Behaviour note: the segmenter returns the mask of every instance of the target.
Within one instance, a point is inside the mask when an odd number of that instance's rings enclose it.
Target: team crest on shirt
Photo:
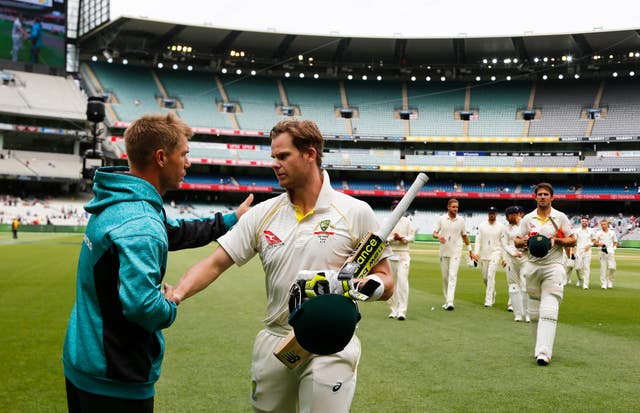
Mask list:
[[[331,228],[331,223],[329,219],[325,219],[327,220],[322,220],[316,228],[317,230],[313,233],[318,239],[321,244],[324,244],[329,237],[335,234],[331,231],[327,230]]]
[[[269,244],[267,248],[268,249],[276,247],[282,246],[284,245],[282,241],[278,238],[278,236],[271,231],[267,230],[264,230],[264,234],[266,242]]]

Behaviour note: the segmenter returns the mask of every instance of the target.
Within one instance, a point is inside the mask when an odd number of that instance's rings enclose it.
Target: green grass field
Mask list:
[[[592,289],[587,291],[568,285],[561,309],[552,365],[539,368],[533,360],[533,338],[530,325],[512,322],[512,314],[505,311],[507,296],[504,272],[498,273],[498,304],[492,308],[482,307],[484,292],[479,270],[461,268],[454,312],[439,309],[443,301],[435,245],[413,245],[408,321],[401,322],[387,318],[387,303],[369,303],[361,305],[363,316],[358,332],[363,348],[353,412],[637,412],[640,378],[640,251],[618,250],[618,272],[614,290],[599,290],[597,261],[592,261]],[[3,333],[0,339],[1,410],[15,412],[63,412],[67,410],[60,352],[75,292],[75,270],[81,235],[22,233],[18,241],[10,240],[11,233],[0,233],[0,317]],[[157,383],[156,412],[249,412],[250,356],[254,335],[261,326],[265,301],[262,271],[257,259],[242,268],[234,267],[207,290],[181,305],[176,323],[166,331],[167,349],[161,380]],[[167,281],[173,283],[192,264],[209,253],[211,248],[171,253]]]

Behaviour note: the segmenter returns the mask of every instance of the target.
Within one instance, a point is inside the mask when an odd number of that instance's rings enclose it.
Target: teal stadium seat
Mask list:
[[[151,69],[147,68],[99,63],[91,63],[90,67],[102,85],[105,91],[112,92],[116,97],[119,103],[111,105],[120,121],[130,122],[146,114],[155,113],[168,113],[168,109],[161,108],[155,100],[155,96],[160,94],[151,74]],[[134,103],[139,100],[138,106]]]
[[[234,129],[234,127],[229,114],[218,111],[216,100],[222,101],[213,73],[186,72],[180,71],[158,71],[158,74],[169,96],[179,98],[183,105],[183,109],[178,111],[181,117],[187,124],[193,127],[203,127],[227,129]]]
[[[531,89],[530,83],[526,82],[511,81],[477,86],[471,88],[471,97],[470,108],[479,110],[478,120],[469,121],[469,136],[499,136],[516,137],[523,136],[525,121],[516,119],[517,108],[526,108],[528,103]]]
[[[279,92],[276,79],[269,78],[230,76],[220,76],[228,97],[230,101],[239,103],[243,111],[236,114],[241,130],[248,130],[269,132],[274,125],[279,121],[287,118],[286,116],[278,115],[276,111],[276,105],[282,103]]]
[[[454,118],[455,109],[464,108],[466,84],[454,82],[438,83],[415,83],[411,82],[407,84],[409,103],[409,107],[418,109],[418,119],[410,121],[411,136],[463,136],[463,122]]]
[[[336,80],[310,79],[284,79],[283,82],[290,105],[298,105],[301,111],[300,118],[314,120],[324,135],[343,135],[347,134],[346,124],[343,118],[336,118],[334,110],[335,106],[341,106],[341,101],[339,85]]]
[[[348,101],[350,107],[357,107],[359,112],[359,117],[351,119],[355,135],[376,135],[383,136],[388,135],[401,136],[405,136],[404,126],[404,122],[399,119],[394,119],[394,108],[399,108],[402,104],[402,90],[400,82],[388,81],[384,83],[372,81],[351,80],[353,81],[345,81],[345,87]]]

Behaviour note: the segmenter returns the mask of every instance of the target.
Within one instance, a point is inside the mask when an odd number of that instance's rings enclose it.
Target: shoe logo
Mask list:
[[[337,384],[332,387],[332,391],[335,393],[339,391],[342,385],[342,382],[338,382]]]

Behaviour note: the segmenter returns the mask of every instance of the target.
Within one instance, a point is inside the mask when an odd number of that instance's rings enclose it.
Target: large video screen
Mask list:
[[[64,68],[65,64],[66,18],[67,7],[66,0],[0,0],[0,56],[5,66],[17,68],[25,64],[40,64],[57,68]],[[15,63],[9,66],[7,61]]]

